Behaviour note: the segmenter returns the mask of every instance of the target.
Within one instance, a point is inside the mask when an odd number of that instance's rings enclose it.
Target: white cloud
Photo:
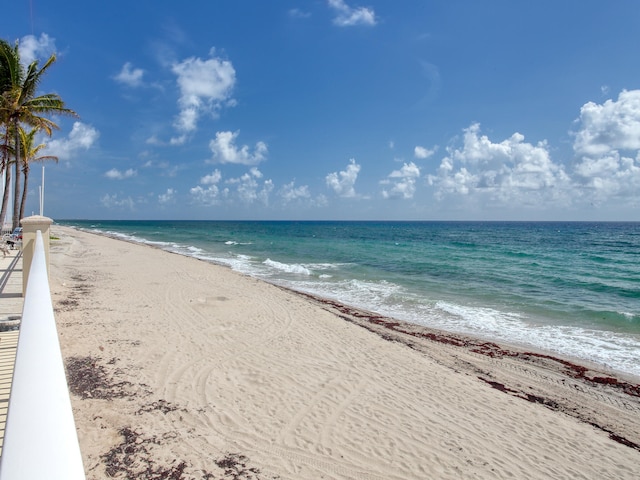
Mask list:
[[[327,197],[323,194],[321,194],[314,198],[314,204],[319,207],[325,207],[329,205],[329,201]]]
[[[222,175],[220,171],[216,170],[210,174],[203,176],[200,180],[200,185],[190,189],[190,193],[195,203],[203,205],[215,205],[235,199],[247,204],[251,204],[258,202],[268,206],[270,193],[273,191],[274,186],[272,180],[261,181],[263,174],[255,166],[246,173],[239,177],[226,180],[224,183],[230,187],[221,188],[219,185],[222,180]]]
[[[121,180],[125,179],[130,178],[137,175],[137,171],[133,169],[127,169],[126,171],[122,172],[114,168],[105,173],[105,177],[116,180]]]
[[[302,18],[306,19],[311,17],[311,13],[307,12],[304,11],[298,8],[294,8],[289,10],[289,16],[293,18]]]
[[[408,165],[406,162],[400,170],[396,170],[389,174],[388,178],[382,181],[381,184],[386,185],[391,185],[391,188],[383,190],[382,194],[385,199],[392,198],[400,198],[409,199],[413,198],[416,188],[416,182],[420,175],[420,169],[411,161]]]
[[[280,189],[279,194],[285,203],[292,202],[299,199],[307,199],[311,197],[310,191],[308,186],[306,185],[295,187],[295,181],[293,181],[287,184],[286,184]]]
[[[110,195],[106,193],[100,200],[103,206],[107,208],[114,208],[127,209],[133,211],[135,206],[135,202],[130,196],[125,198],[119,198],[117,194]]]
[[[203,205],[215,205],[219,203],[220,198],[220,188],[216,185],[210,185],[209,187],[205,188],[199,185],[190,189],[190,193],[193,198],[195,203]]]
[[[635,150],[640,149],[640,90],[633,90],[629,91],[623,90],[619,95],[617,101],[609,100],[600,105],[590,101],[581,108],[579,120],[581,129],[575,134],[574,149],[579,155],[595,156],[606,155],[615,150]]]
[[[622,156],[615,150],[605,155],[595,158],[584,157],[575,167],[576,180],[581,183],[581,192],[584,199],[590,202],[600,204],[615,200],[624,202],[621,206],[637,205],[640,201],[640,152],[635,159]]]
[[[200,183],[203,185],[213,185],[219,183],[222,177],[221,173],[217,168],[214,172],[201,178]]]
[[[436,188],[436,197],[440,199],[452,195],[468,196],[475,199],[478,206],[488,201],[493,205],[499,204],[504,206],[529,205],[543,207],[545,203],[549,205],[568,204],[571,200],[572,182],[562,166],[555,163],[551,160],[546,142],[540,142],[536,145],[524,142],[524,137],[518,133],[499,143],[492,142],[486,135],[479,136],[480,124],[474,124],[464,131],[464,145],[460,149],[447,148],[448,156],[442,159],[437,175],[428,175],[428,183]]]
[[[159,139],[158,139],[156,135],[152,135],[151,137],[147,138],[147,140],[145,142],[146,144],[151,145],[159,146],[163,145],[163,142]]]
[[[355,8],[348,6],[344,0],[328,0],[328,3],[331,8],[335,10],[336,16],[333,21],[334,24],[340,26],[346,26],[365,25],[372,26],[377,24],[374,9],[363,7],[357,7]]]
[[[438,66],[428,62],[420,61],[422,75],[426,81],[426,90],[417,104],[421,107],[425,107],[430,104],[439,97],[442,85],[442,80],[439,67]]]
[[[123,65],[121,71],[113,78],[118,82],[130,87],[138,87],[143,84],[142,79],[143,81],[144,70],[139,68],[132,68],[132,64],[128,62]]]
[[[235,69],[230,61],[221,59],[216,57],[205,60],[199,58],[191,57],[181,62],[172,64],[172,70],[177,76],[177,81],[180,91],[179,105],[180,112],[174,124],[177,129],[183,135],[196,130],[199,117],[205,112],[217,118],[218,111],[225,105],[233,105],[234,101],[231,97],[236,79]]]
[[[48,155],[52,155],[56,156],[61,160],[67,160],[72,158],[81,151],[90,149],[98,138],[99,134],[97,130],[90,126],[79,122],[74,122],[72,129],[67,138],[50,140],[47,144],[46,150]]]
[[[167,177],[173,178],[177,176],[180,171],[184,169],[184,166],[181,164],[176,164],[164,161],[153,165],[159,169],[160,169],[161,175]]]
[[[217,169],[210,174],[206,175],[200,179],[200,185],[197,186],[190,189],[190,193],[196,203],[209,206],[219,204],[221,197],[228,195],[228,189],[220,190],[218,184],[222,178],[221,172]]]
[[[344,171],[330,173],[325,177],[326,185],[334,191],[338,195],[342,197],[356,197],[356,193],[354,187],[356,181],[361,167],[360,165],[355,163],[355,159],[350,159],[350,163]]]
[[[623,200],[627,204],[638,204],[640,197],[640,90],[624,91],[619,94],[617,101],[609,99],[600,105],[590,101],[582,107],[579,119],[580,129],[576,133],[574,149],[579,158],[574,168],[575,178],[581,189],[580,193],[585,200],[598,204],[614,200],[618,201]],[[623,154],[619,151],[628,151],[630,155]]]
[[[161,204],[167,204],[175,202],[175,197],[177,193],[176,189],[168,188],[165,193],[158,195],[158,202]]]
[[[203,205],[214,205],[218,204],[219,188],[215,185],[205,188],[201,186],[197,186],[190,189],[190,193],[193,198],[195,203]]]
[[[216,133],[216,138],[210,141],[209,146],[213,154],[213,163],[227,163],[247,165],[256,165],[266,159],[266,155],[268,150],[265,143],[260,141],[256,143],[253,154],[247,145],[238,148],[235,144],[235,140],[239,134],[239,131],[234,132],[226,131]]]
[[[415,158],[422,159],[426,159],[430,157],[436,152],[436,148],[432,149],[428,149],[424,147],[420,146],[416,146],[414,149],[414,154]]]
[[[49,37],[46,33],[42,33],[39,38],[32,35],[28,35],[22,38],[19,43],[20,61],[26,66],[30,65],[34,60],[47,59],[56,52],[55,39]]]
[[[177,137],[172,137],[170,140],[170,145],[174,146],[178,146],[182,145],[186,142],[187,138],[187,134],[184,134]]]
[[[259,202],[267,206],[269,202],[269,196],[274,187],[272,180],[267,180],[261,183],[257,181],[263,177],[263,175],[256,167],[252,167],[249,172],[238,178],[231,179],[226,182],[228,184],[237,185],[236,192],[240,200],[247,204],[252,204],[256,202]]]

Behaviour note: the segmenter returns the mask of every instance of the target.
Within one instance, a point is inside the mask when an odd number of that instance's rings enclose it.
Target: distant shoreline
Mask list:
[[[160,219],[156,220],[138,219],[114,219],[110,220],[106,219],[59,219],[54,221],[61,226],[67,226],[75,222],[121,222],[126,223],[149,222],[191,223],[196,222],[217,222],[232,223],[236,222],[249,223],[379,223],[400,224],[404,223],[463,224],[565,224],[640,224],[640,220],[330,220],[326,219],[322,220],[269,219],[247,219],[243,220],[225,219]]]
[[[633,352],[640,339],[640,315],[631,280],[637,273],[633,255],[636,224],[562,223],[372,222],[305,222],[131,221],[79,222],[73,226],[118,238],[146,244],[212,262],[269,282],[331,299],[413,323],[531,349],[543,350],[581,362],[589,362],[640,377],[640,366]],[[611,259],[611,268],[602,269],[603,262]]]

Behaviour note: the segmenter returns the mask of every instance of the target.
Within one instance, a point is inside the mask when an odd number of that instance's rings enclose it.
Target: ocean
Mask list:
[[[280,285],[425,326],[543,350],[593,362],[640,377],[640,223],[526,222],[373,222],[287,221],[60,221],[56,223],[151,245],[173,252],[228,266],[236,271]]]

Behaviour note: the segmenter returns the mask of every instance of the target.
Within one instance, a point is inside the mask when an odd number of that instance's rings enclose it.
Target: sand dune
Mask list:
[[[55,226],[51,260],[52,296],[73,393],[72,400],[88,479],[133,478],[376,479],[526,478],[619,479],[640,477],[640,396],[634,379],[588,369],[578,371],[555,359],[406,325],[286,290],[201,261],[126,242]]]

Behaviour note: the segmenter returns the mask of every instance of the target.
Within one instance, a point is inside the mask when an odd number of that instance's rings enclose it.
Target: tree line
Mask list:
[[[47,146],[43,143],[36,145],[40,133],[50,136],[60,127],[49,117],[55,115],[78,116],[73,110],[67,108],[59,95],[54,93],[42,94],[38,91],[41,81],[50,67],[56,60],[56,54],[52,55],[41,65],[39,60],[35,60],[28,65],[24,65],[21,60],[18,40],[13,44],[0,38],[0,136],[0,174],[6,173],[4,191],[0,213],[0,226],[4,225],[9,201],[9,195],[13,169],[14,199],[13,197],[12,228],[16,228],[23,217],[27,197],[30,163],[51,160],[57,162],[57,157],[49,155],[41,155],[41,151]]]

